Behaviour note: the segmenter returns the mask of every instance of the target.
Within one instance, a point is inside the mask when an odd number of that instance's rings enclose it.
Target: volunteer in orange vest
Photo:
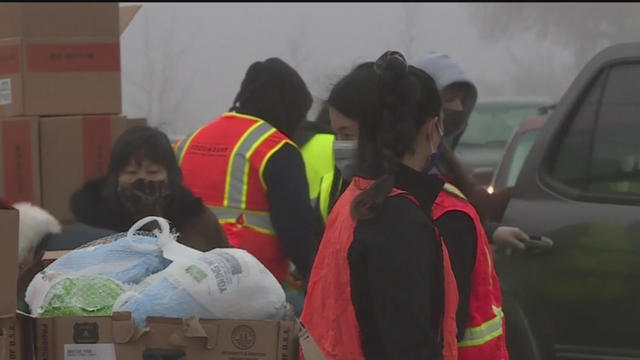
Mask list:
[[[312,264],[314,246],[313,242],[314,214],[310,202],[304,162],[298,148],[289,138],[304,118],[312,103],[311,95],[299,74],[285,62],[277,58],[270,58],[264,61],[255,62],[249,67],[230,111],[187,136],[177,147],[177,154],[186,185],[217,215],[232,245],[247,250],[263,263],[281,283],[285,280],[289,271],[290,258],[300,275],[306,280]]]
[[[487,237],[475,208],[466,200],[466,196],[452,184],[446,184],[444,191],[440,194],[432,211],[438,228],[444,239],[450,254],[459,292],[459,304],[457,314],[458,335],[461,359],[504,359],[508,356],[505,348],[504,325],[501,308],[501,292],[493,265],[491,249],[488,245]],[[331,124],[340,137],[342,132],[358,137],[360,125],[367,117],[363,109],[367,100],[366,89],[374,86],[375,79],[371,71],[367,71],[369,64],[364,63],[337,84],[333,89],[328,100]],[[446,87],[443,96],[443,109],[459,107],[460,97],[452,96]],[[425,170],[425,174],[431,171],[435,160]],[[448,119],[445,112],[445,137]],[[512,241],[501,243],[508,246]],[[359,146],[355,142],[354,151]]]
[[[440,140],[442,133],[441,102],[435,82],[423,71],[408,65],[400,53],[389,51],[380,57],[373,68],[378,80],[376,86],[368,89],[381,99],[368,104],[366,121],[361,124],[358,159],[354,178],[331,212],[313,267],[301,320],[326,357],[331,360],[386,359],[457,359],[456,326],[457,290],[447,251],[433,224],[430,210],[443,185],[438,176],[421,174]]]
[[[451,168],[445,174],[463,188],[459,188],[448,182],[434,204],[432,214],[450,252],[454,272],[457,280],[460,299],[457,315],[458,323],[459,358],[463,360],[507,360],[508,356],[505,339],[505,323],[502,311],[502,296],[499,281],[493,263],[492,251],[484,226],[476,209],[468,199],[473,193],[473,189],[464,172],[456,169],[456,158],[448,154],[451,157],[443,162]],[[456,63],[448,56],[429,51],[419,62],[418,67],[431,75],[438,85],[443,99],[445,134],[445,140],[454,145],[459,140],[466,126],[467,118],[474,106],[477,94],[475,87]],[[507,247],[523,247],[518,236],[509,236],[510,232],[518,233],[519,229],[492,225],[494,242]],[[437,169],[427,168],[426,172]]]

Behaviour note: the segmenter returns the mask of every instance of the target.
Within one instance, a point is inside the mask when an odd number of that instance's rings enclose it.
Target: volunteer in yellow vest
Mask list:
[[[327,107],[323,107],[315,121],[304,121],[298,130],[294,139],[296,143],[300,148],[305,162],[306,173],[309,184],[310,195],[312,204],[325,223],[330,210],[337,199],[346,187],[347,183],[343,178],[334,161],[334,152],[338,153],[342,150],[336,149],[335,135],[327,123],[323,119],[328,117],[328,111]]]
[[[303,278],[307,279],[312,264],[314,219],[309,194],[303,159],[297,147],[289,138],[295,131],[311,106],[312,98],[303,80],[294,69],[278,58],[270,58],[252,64],[247,71],[231,110],[188,136],[177,148],[177,154],[184,176],[184,183],[217,215],[232,245],[247,250],[259,259],[281,283],[285,280],[289,271],[289,258]]]

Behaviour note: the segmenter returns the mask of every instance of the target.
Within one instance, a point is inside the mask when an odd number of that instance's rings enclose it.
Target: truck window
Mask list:
[[[613,66],[602,73],[588,91],[574,115],[570,125],[558,148],[557,157],[551,167],[550,177],[557,181],[586,194],[598,195],[635,196],[640,195],[640,95],[640,64],[623,64]]]
[[[605,194],[614,193],[640,195],[640,64],[616,65],[610,70],[606,86],[603,94],[593,141],[592,162],[587,187],[588,192]]]

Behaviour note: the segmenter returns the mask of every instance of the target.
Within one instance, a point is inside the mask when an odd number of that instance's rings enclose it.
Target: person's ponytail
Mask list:
[[[385,199],[394,186],[395,181],[394,176],[400,163],[400,159],[394,148],[394,135],[391,131],[402,106],[402,100],[397,95],[398,86],[408,79],[408,65],[404,57],[401,53],[393,51],[387,51],[374,63],[374,69],[378,76],[378,92],[380,108],[376,115],[382,117],[376,122],[381,127],[373,126],[370,132],[376,133],[376,143],[371,145],[376,146],[375,154],[381,158],[381,169],[384,174],[370,186],[355,197],[351,205],[351,217],[356,220],[372,218],[379,211]],[[362,123],[360,127],[367,127]]]

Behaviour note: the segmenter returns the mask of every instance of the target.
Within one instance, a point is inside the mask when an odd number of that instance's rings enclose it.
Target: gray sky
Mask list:
[[[542,55],[551,66],[566,67],[567,56],[558,48],[538,41],[526,34],[516,40],[504,41],[481,40],[469,18],[478,15],[471,5],[461,3],[176,3],[144,3],[141,10],[121,38],[124,114],[130,117],[147,117],[151,125],[159,126],[171,135],[184,134],[210,121],[228,109],[248,66],[254,61],[277,55],[298,69],[314,96],[324,99],[333,83],[359,62],[376,59],[383,51],[390,49],[401,50],[412,62],[428,49],[448,54],[462,66],[478,87],[480,96],[545,96],[555,100],[564,90],[579,69],[570,68],[563,72],[567,77],[551,88],[543,84],[522,94],[510,80],[517,69],[513,64],[513,58],[533,61]]]

